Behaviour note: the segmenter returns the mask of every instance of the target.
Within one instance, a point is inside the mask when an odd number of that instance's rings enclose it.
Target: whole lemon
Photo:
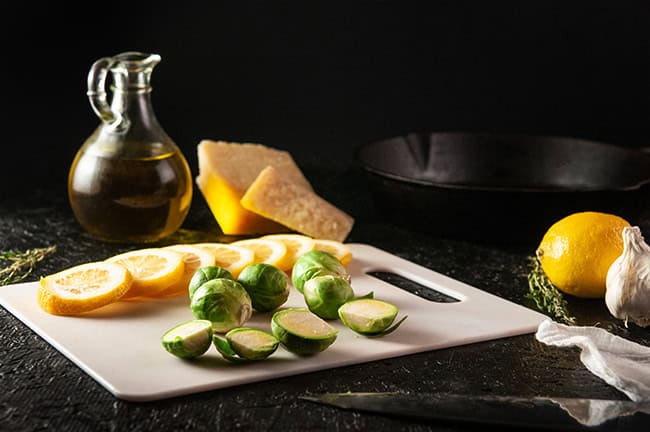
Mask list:
[[[545,234],[536,252],[542,268],[550,281],[562,292],[581,298],[604,298],[606,289],[606,278],[609,267],[623,252],[623,243],[622,232],[623,228],[631,224],[624,219],[614,214],[588,211],[570,214],[554,223]]]

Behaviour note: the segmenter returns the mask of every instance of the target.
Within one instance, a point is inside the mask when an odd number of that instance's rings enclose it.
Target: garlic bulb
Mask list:
[[[645,327],[650,325],[650,247],[644,240],[639,227],[624,227],[622,233],[624,245],[623,253],[613,262],[608,271],[606,282],[606,292],[605,299],[607,307],[614,317],[624,320],[626,327],[628,320],[640,326]]]

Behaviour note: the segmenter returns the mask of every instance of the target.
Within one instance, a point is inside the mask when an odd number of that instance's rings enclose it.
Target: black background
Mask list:
[[[183,151],[196,174],[196,144],[203,138],[256,142],[291,151],[299,164],[328,164],[347,167],[352,163],[356,146],[377,139],[411,132],[462,130],[516,132],[580,137],[635,147],[648,147],[650,116],[650,7],[648,2],[586,1],[537,1],[493,1],[356,1],[188,2],[180,7],[179,2],[92,2],[74,6],[59,2],[3,5],[3,153],[0,164],[0,193],[32,188],[42,183],[59,184],[64,191],[67,172],[75,152],[98,124],[85,96],[87,71],[96,59],[130,50],[156,52],[163,57],[153,76],[153,104],[159,121]]]

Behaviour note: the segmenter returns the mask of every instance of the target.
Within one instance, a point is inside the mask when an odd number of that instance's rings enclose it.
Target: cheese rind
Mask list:
[[[276,167],[270,166],[262,170],[257,178],[250,186],[242,198],[241,203],[244,208],[281,224],[300,233],[316,238],[333,240],[343,242],[350,232],[355,220],[349,215],[322,198],[312,191],[290,180]]]
[[[197,185],[224,234],[234,235],[247,234],[263,234],[289,231],[286,227],[243,208],[240,203],[241,198],[262,170],[268,166],[273,166],[279,169],[287,179],[309,190],[311,186],[288,152],[271,148],[260,144],[202,140],[197,147],[199,168],[199,174],[196,179]]]

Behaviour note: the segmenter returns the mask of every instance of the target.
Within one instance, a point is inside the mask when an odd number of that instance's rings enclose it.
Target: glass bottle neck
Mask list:
[[[151,87],[147,87],[149,88],[136,90],[115,88],[111,105],[112,112],[120,113],[125,121],[127,121],[130,129],[136,128],[155,129],[161,128],[154,113],[150,95],[151,91]]]
[[[142,67],[138,65],[131,65],[128,67],[122,64],[118,64],[111,69],[113,76],[114,85],[116,90],[135,92],[151,92],[151,76],[154,68],[150,66]]]
[[[153,128],[159,127],[152,108],[149,94],[151,90],[150,82],[152,73],[155,66],[160,60],[160,55],[137,52],[125,52],[113,57],[103,57],[94,63],[88,75],[88,89],[87,94],[92,107],[95,112],[102,121],[102,129],[109,133],[121,135],[128,134],[133,125],[138,125]],[[109,107],[105,85],[108,72],[112,73],[113,83],[113,97]]]

